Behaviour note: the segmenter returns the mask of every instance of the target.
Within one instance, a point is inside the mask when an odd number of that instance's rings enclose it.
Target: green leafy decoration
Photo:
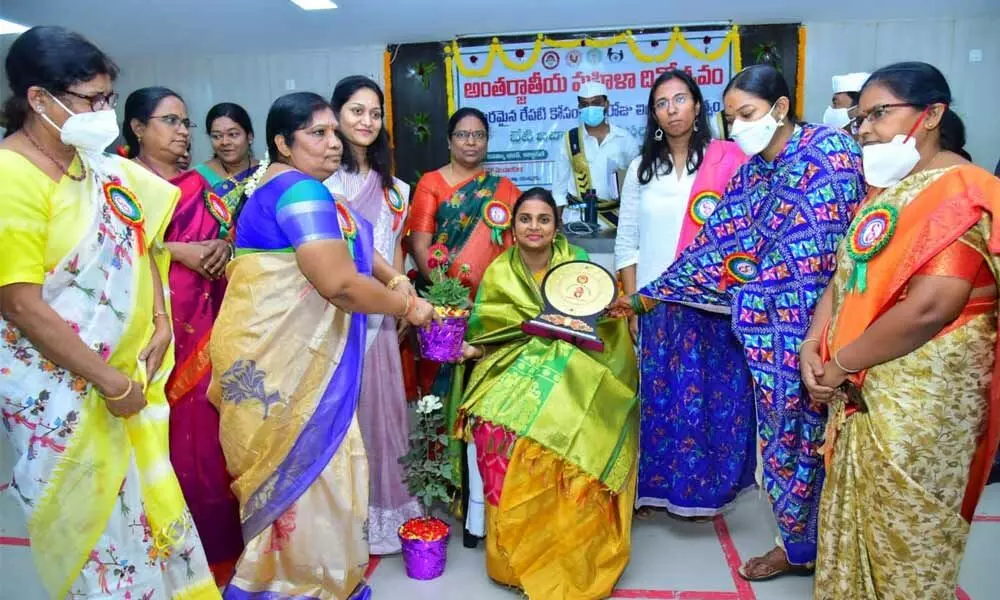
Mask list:
[[[425,90],[429,90],[431,82],[431,75],[438,70],[438,66],[436,62],[417,62],[407,68],[407,76],[413,79],[418,79]]]
[[[426,144],[431,136],[430,115],[427,113],[416,113],[403,119],[404,123],[411,131],[419,144]]]

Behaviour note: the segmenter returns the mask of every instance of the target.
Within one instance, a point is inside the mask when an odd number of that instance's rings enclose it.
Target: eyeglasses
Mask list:
[[[462,130],[453,132],[452,137],[460,141],[466,141],[470,139],[477,141],[482,141],[488,138],[487,132],[482,130],[474,131],[466,131]]]
[[[64,93],[88,102],[93,111],[116,108],[119,94],[115,92],[107,93],[109,94],[98,93],[91,95],[85,95],[68,90],[62,93]]]
[[[915,108],[924,108],[923,106],[911,103],[889,103],[874,106],[871,111],[864,115],[859,115],[853,118],[850,123],[851,132],[856,135],[865,122],[874,123],[882,119],[885,115],[889,113],[892,108],[908,107]]]
[[[169,114],[165,115],[152,115],[150,119],[158,119],[168,126],[177,129],[182,126],[190,130],[197,128],[196,124],[189,119],[180,117],[180,116],[173,114]]]
[[[660,111],[666,109],[672,104],[673,106],[680,107],[688,103],[691,99],[690,95],[686,94],[678,94],[671,99],[663,98],[657,101],[654,105],[654,111]]]

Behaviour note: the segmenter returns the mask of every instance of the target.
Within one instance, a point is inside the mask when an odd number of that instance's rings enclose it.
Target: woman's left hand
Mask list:
[[[156,325],[155,331],[148,345],[139,353],[139,359],[146,362],[146,372],[149,380],[154,379],[162,364],[167,351],[173,338],[172,329],[167,319],[158,319]]]
[[[407,281],[402,281],[395,286],[394,290],[405,295],[410,296],[417,297],[418,295],[415,289],[409,280],[405,280]]]
[[[202,244],[205,248],[205,254],[201,264],[207,273],[215,279],[219,278],[224,274],[226,266],[231,258],[231,246],[226,240],[218,239],[204,241]]]

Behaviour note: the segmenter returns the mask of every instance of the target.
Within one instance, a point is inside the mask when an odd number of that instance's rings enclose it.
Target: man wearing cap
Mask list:
[[[861,89],[871,74],[863,72],[835,76],[832,78],[833,92],[831,103],[827,108],[823,116],[823,123],[832,127],[843,129],[847,129],[856,112]]]
[[[563,207],[570,205],[571,210],[564,217],[570,231],[585,230],[586,226],[574,227],[571,223],[585,221],[584,200],[590,196],[596,196],[599,228],[614,230],[617,225],[617,217],[619,194],[617,172],[624,172],[639,153],[638,143],[627,131],[608,122],[607,115],[609,104],[607,88],[601,82],[591,81],[582,86],[578,95],[581,125],[567,132],[555,165],[553,192],[557,205]]]

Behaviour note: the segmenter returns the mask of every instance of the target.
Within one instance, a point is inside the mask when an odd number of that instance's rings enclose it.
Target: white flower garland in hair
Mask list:
[[[270,164],[269,154],[266,150],[265,153],[257,168],[249,178],[244,188],[244,198],[250,198],[256,190],[263,176]]]

